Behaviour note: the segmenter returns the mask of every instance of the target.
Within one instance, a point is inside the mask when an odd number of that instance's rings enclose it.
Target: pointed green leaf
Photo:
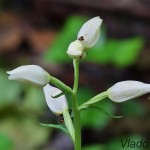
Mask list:
[[[40,125],[51,128],[53,128],[61,130],[67,134],[69,134],[68,130],[63,126],[61,125],[50,124],[46,124],[40,123]]]
[[[122,116],[116,116],[109,113],[100,107],[94,106],[90,106],[84,109],[81,110],[84,110],[89,108],[101,111],[107,115],[108,116],[112,118],[118,119],[124,117]]]
[[[74,143],[75,141],[75,132],[74,128],[71,117],[68,111],[69,110],[65,110],[63,113],[64,120],[66,127],[68,130],[73,141]]]

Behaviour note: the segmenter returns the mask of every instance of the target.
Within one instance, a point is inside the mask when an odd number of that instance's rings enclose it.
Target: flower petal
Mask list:
[[[53,98],[52,96],[55,96],[61,93],[62,91],[57,88],[54,87],[48,84],[43,88],[43,89],[45,96],[46,101],[48,106],[52,112],[56,114],[56,115],[61,114],[65,111],[64,110],[68,109],[68,106],[67,101],[65,95],[63,95],[57,98]]]
[[[99,17],[95,17],[91,19],[86,22],[81,28],[79,32],[77,37],[78,39],[79,40],[80,40],[85,48],[89,48],[96,44],[97,41],[100,35],[100,27],[102,23],[102,19]]]
[[[77,59],[81,57],[83,53],[83,47],[82,43],[78,40],[75,41],[71,43],[70,44],[68,48],[67,53],[71,58]]]
[[[39,66],[35,65],[24,65],[26,66],[21,66],[11,71],[6,72],[11,75],[8,78],[11,80],[15,80],[23,82],[27,82],[38,85],[39,86],[44,86],[49,83],[50,77],[50,76],[44,69]]]
[[[134,98],[138,97],[150,92],[150,84],[146,84],[138,81],[122,81],[117,83],[107,90],[108,97],[113,101],[116,102],[121,102]]]

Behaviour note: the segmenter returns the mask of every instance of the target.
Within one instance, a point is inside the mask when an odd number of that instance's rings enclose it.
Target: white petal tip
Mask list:
[[[10,74],[11,74],[11,71],[8,71],[5,73]]]
[[[83,25],[80,30],[77,37],[82,43],[85,48],[86,49],[90,48],[95,45],[100,35],[100,28],[102,21],[102,19],[98,16],[96,17],[95,17],[89,20],[84,24]]]

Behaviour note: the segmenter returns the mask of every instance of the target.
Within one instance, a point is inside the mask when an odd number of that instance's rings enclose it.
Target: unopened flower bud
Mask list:
[[[43,88],[43,89],[45,96],[46,102],[48,106],[53,113],[57,115],[62,114],[63,114],[64,111],[68,109],[68,106],[67,101],[65,95],[61,95],[60,97],[54,98],[52,98],[60,94],[61,93],[63,92],[57,88],[54,87],[48,84]]]
[[[121,102],[126,101],[130,99],[138,97],[150,92],[150,84],[146,84],[138,81],[121,81],[123,82],[119,82],[114,85],[107,90],[108,97],[113,101],[116,102],[120,103],[118,102]]]
[[[81,41],[85,49],[86,48],[90,48],[94,45],[95,45],[100,35],[100,27],[102,23],[102,19],[99,17],[95,17],[91,19],[86,22],[81,28],[78,34],[77,39]]]
[[[67,53],[71,58],[76,59],[80,59],[82,57],[83,53],[83,47],[82,43],[78,40],[75,41],[71,43],[70,44],[68,48]]]
[[[24,65],[26,66],[21,66],[11,71],[6,72],[11,75],[8,78],[11,80],[15,80],[23,82],[28,82],[42,87],[49,83],[50,79],[50,75],[45,70],[39,66],[35,65]]]

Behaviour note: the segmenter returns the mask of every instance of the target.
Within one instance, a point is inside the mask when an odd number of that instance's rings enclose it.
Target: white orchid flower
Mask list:
[[[84,24],[81,28],[78,34],[77,39],[78,40],[76,40],[70,44],[68,48],[67,53],[71,58],[76,59],[81,59],[85,57],[86,55],[86,54],[85,50],[92,47],[94,45],[95,45],[100,35],[100,28],[102,21],[103,20],[99,18],[101,17],[95,17],[91,19]]]
[[[49,83],[50,79],[50,75],[45,70],[39,66],[35,65],[24,65],[26,66],[21,66],[11,71],[6,72],[11,75],[8,77],[10,81],[11,80],[15,80],[23,82],[28,82],[42,87]]]
[[[71,58],[77,59],[81,57],[82,57],[83,53],[84,53],[83,50],[84,49],[82,43],[78,40],[75,41],[71,43],[70,44],[68,48],[67,53]]]
[[[102,23],[102,19],[99,17],[95,17],[91,19],[86,22],[81,28],[78,34],[77,39],[81,41],[83,45],[86,49],[89,48],[90,48],[94,45],[95,45],[100,35],[100,27]]]
[[[138,81],[121,81],[123,82],[119,82],[114,85],[107,90],[108,97],[113,101],[116,102],[120,103],[118,102],[121,102],[126,101],[130,99],[138,97],[150,92],[150,84],[143,83]]]
[[[45,95],[46,102],[48,106],[53,113],[57,115],[62,114],[64,114],[62,113],[66,110],[68,110],[68,106],[67,101],[65,95],[61,95],[60,97],[54,98],[52,98],[60,94],[61,93],[63,92],[57,88],[54,87],[48,84],[44,87],[43,86],[43,90]]]

